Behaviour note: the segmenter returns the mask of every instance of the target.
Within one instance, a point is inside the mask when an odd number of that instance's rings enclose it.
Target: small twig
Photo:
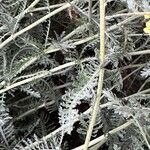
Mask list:
[[[28,111],[13,119],[13,121],[17,121],[27,116],[32,114],[36,111],[40,109],[49,105],[51,105],[55,103],[55,102],[53,99],[52,101],[45,103],[42,104],[32,109],[31,109]]]
[[[34,0],[31,4],[26,10],[25,8],[25,13],[29,12],[31,8],[32,9],[40,0]]]
[[[63,42],[69,39],[77,33],[77,31],[85,26],[89,27],[90,23],[85,23],[87,24],[84,24],[78,27],[72,31],[60,40],[62,41]]]
[[[148,63],[143,63],[145,64],[132,64],[134,65],[130,64],[126,66],[122,67],[121,67],[118,69],[123,70],[134,68],[143,67]]]
[[[28,111],[13,119],[14,122],[19,120],[29,115],[42,108],[45,107],[45,103],[41,104],[41,105],[29,110],[30,111]]]
[[[147,89],[142,91],[141,91],[137,93],[135,93],[129,96],[125,97],[127,99],[131,98],[140,94],[141,94],[149,93],[150,92],[150,88]]]

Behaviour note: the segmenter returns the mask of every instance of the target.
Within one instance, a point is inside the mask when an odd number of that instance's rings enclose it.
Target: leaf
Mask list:
[[[99,68],[97,63],[95,62],[90,62],[90,63],[85,65],[83,70],[79,71],[77,78],[73,85],[74,85],[74,89],[68,89],[68,91],[66,91],[66,94],[62,96],[62,100],[61,104],[59,108],[59,121],[61,125],[63,125],[69,123],[70,123],[70,128],[69,126],[65,132],[66,132],[69,134],[70,134],[73,128],[74,120],[78,115],[78,111],[75,107],[81,103],[81,100],[87,101],[91,99],[95,94],[94,89],[97,84],[97,79]]]
[[[148,66],[142,69],[144,70],[141,71],[141,75],[142,77],[147,78],[149,75],[150,77],[150,66]]]
[[[12,16],[9,15],[5,13],[0,12],[0,19],[3,25],[6,25],[8,29],[8,33],[9,32],[13,31],[14,27],[16,28],[18,28],[18,26],[16,24],[17,19],[12,17]],[[15,27],[15,26],[16,26],[17,27]]]
[[[77,130],[78,133],[83,136],[83,140],[84,140],[87,133],[87,131],[88,129],[91,116],[91,114],[87,115],[84,115],[79,118],[80,124],[79,128]],[[98,111],[95,124],[93,129],[92,136],[93,137],[95,138],[102,127],[103,127],[101,115],[101,111],[99,109]]]
[[[1,93],[0,100],[0,140],[1,144],[0,144],[3,148],[4,147],[6,146],[9,150],[10,148],[10,146],[13,139],[14,141],[14,127],[12,121],[12,117],[9,116],[9,112],[5,105],[4,98],[5,100],[6,96],[4,92],[2,95]]]

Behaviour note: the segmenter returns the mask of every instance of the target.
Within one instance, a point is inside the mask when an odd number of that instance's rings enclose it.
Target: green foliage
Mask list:
[[[92,135],[92,140],[97,140],[96,145],[92,145],[94,149],[103,148],[110,150],[146,150],[150,148],[150,130],[149,126],[150,122],[150,88],[150,64],[150,54],[148,49],[150,48],[150,40],[149,35],[142,34],[145,20],[141,15],[135,17],[126,15],[127,13],[141,11],[148,11],[147,1],[143,0],[140,1],[132,0],[126,2],[122,0],[106,0],[106,18],[105,45],[106,51],[104,64],[98,61],[99,47],[99,1],[92,0],[91,9],[88,0],[56,1],[58,0],[0,0],[0,150],[43,150],[47,149],[63,150],[72,149],[84,143],[85,138],[91,117],[91,112],[96,98],[98,77],[100,68],[104,68],[105,72],[103,87],[103,93]],[[132,124],[120,130],[121,125],[132,120]],[[60,6],[66,6],[66,10],[60,10]],[[71,143],[74,139],[78,142]]]

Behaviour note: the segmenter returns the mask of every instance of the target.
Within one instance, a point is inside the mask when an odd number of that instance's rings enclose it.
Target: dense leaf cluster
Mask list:
[[[99,0],[74,0],[70,1],[56,0],[0,0],[0,150],[59,150],[82,149],[78,146],[83,145],[89,124],[92,110],[96,97],[97,84],[99,75],[100,68],[104,68],[105,72],[103,86],[103,95],[100,97],[101,101],[91,139],[92,143],[90,149],[95,150],[102,148],[110,150],[148,150],[150,147],[150,87],[150,35],[144,34],[143,30],[146,21],[140,13],[150,11],[150,4],[149,0],[106,0],[105,4],[106,8],[106,16],[105,45],[106,51],[104,63],[99,62],[98,56],[99,54]]]

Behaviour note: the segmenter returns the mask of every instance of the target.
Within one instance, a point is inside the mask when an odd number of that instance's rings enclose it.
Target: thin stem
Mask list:
[[[43,11],[48,9],[52,9],[60,7],[68,3],[61,3],[59,4],[51,5],[48,7],[41,7],[32,9],[28,12],[32,12]]]
[[[10,147],[7,139],[5,134],[3,130],[5,129],[2,129],[2,126],[0,126],[0,134],[8,149],[10,149]]]
[[[150,50],[140,50],[142,51],[131,52],[127,53],[132,56],[139,55],[150,54]]]
[[[132,72],[123,78],[123,82],[125,80],[133,74],[140,70],[141,69],[146,65],[144,63],[142,67],[142,64],[140,67],[136,69]]]
[[[98,86],[97,91],[96,100],[94,104],[92,115],[88,129],[86,137],[84,147],[83,145],[83,150],[87,150],[88,148],[92,133],[94,125],[96,120],[96,116],[99,108],[100,99],[102,92],[103,81],[104,75],[104,68],[100,68],[99,75]],[[99,1],[100,5],[100,46],[99,59],[101,64],[105,63],[104,62],[105,50],[105,39],[104,41],[105,37],[105,0],[101,0]]]
[[[125,97],[125,99],[127,99],[131,98],[135,96],[137,96],[141,94],[149,93],[150,92],[150,88],[147,89],[142,91],[141,91],[137,93],[135,93],[129,96]]]
[[[84,26],[89,27],[90,23],[85,23],[87,24],[84,24],[78,27],[72,31],[60,40],[63,42],[69,39],[77,33],[83,28],[84,28],[86,27]]]
[[[139,92],[143,89],[146,84],[150,81],[150,78],[147,78],[143,84],[141,86],[138,91]]]
[[[127,23],[132,21],[138,18],[140,16],[132,16],[128,18],[117,24],[111,26],[105,31],[109,32],[112,31],[125,24],[127,24]]]
[[[148,149],[150,149],[150,145],[145,133],[142,127],[137,119],[132,115],[133,119],[134,119],[135,123],[138,127],[141,133],[141,135],[142,135],[144,140],[147,145]]]
[[[31,4],[26,10],[25,8],[25,13],[29,12],[31,8],[32,9],[40,0],[34,0]]]
[[[133,120],[131,120],[118,127],[110,131],[105,135],[101,135],[101,136],[93,140],[89,143],[89,147],[90,147],[100,142],[101,142],[105,141],[103,142],[107,141],[108,137],[108,135],[113,135],[122,130],[130,126],[133,122]],[[72,150],[82,150],[84,147],[84,145],[82,145],[78,147]]]
[[[56,90],[60,89],[65,88],[72,85],[72,82],[68,82],[62,85],[56,86],[52,89]]]
[[[57,72],[58,71],[59,71],[66,68],[73,66],[79,63],[82,63],[88,61],[97,59],[94,57],[95,58],[91,57],[93,58],[87,58],[80,61],[82,62],[73,61],[59,66],[52,69],[48,71],[46,71],[40,72],[40,74],[29,78],[15,83],[11,85],[6,87],[6,88],[0,90],[0,94],[16,87],[21,86],[19,85],[23,85],[25,84],[41,78],[46,78],[44,77],[50,76]]]
[[[128,34],[129,37],[135,37],[142,36],[140,37],[145,36],[149,36],[149,34],[143,33],[131,33],[133,34]]]
[[[140,66],[144,67],[147,63],[143,63],[145,64],[133,64],[132,66],[132,64],[122,67],[118,68],[121,70],[125,70],[128,69],[142,67]]]
[[[109,16],[106,16],[106,19],[110,19],[118,17],[131,16],[139,16],[150,15],[150,12],[136,12],[132,13],[129,13],[117,14]]]
[[[89,7],[88,5],[88,10],[89,22],[91,22],[92,16],[92,0],[90,0],[88,1],[89,5],[88,3]]]
[[[46,106],[44,102],[42,105],[41,103],[41,105],[29,110],[30,111],[28,111],[13,119],[13,121],[17,121],[29,115],[42,108]]]

